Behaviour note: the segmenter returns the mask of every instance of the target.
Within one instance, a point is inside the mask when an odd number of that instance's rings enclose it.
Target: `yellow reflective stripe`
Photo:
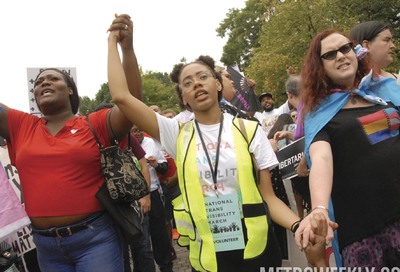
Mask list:
[[[189,243],[190,247],[189,257],[192,266],[199,271],[217,271],[217,266],[214,242],[208,222],[203,193],[200,184],[196,160],[197,156],[196,138],[194,134],[193,122],[184,124],[178,137],[177,148],[177,157],[176,161],[178,170],[179,185],[182,193],[181,198],[174,206],[174,212],[177,216],[181,231],[187,235],[179,238],[178,242],[185,245]],[[238,182],[244,204],[255,204],[264,202],[259,192],[253,176],[252,167],[252,161],[248,151],[248,144],[240,132],[237,120],[235,118],[233,128],[234,144],[236,154],[240,154],[240,162],[238,159]],[[268,234],[268,223],[266,215],[250,218],[244,218],[247,230],[248,241],[245,248],[245,259],[256,257],[261,254],[266,247]],[[249,140],[252,140],[258,124],[244,119]],[[194,230],[194,223],[196,227]]]
[[[189,143],[184,143],[186,146],[186,150],[187,154],[183,162],[183,173],[184,177],[183,182],[183,186],[186,193],[184,199],[185,207],[190,211],[192,218],[196,226],[195,232],[196,238],[190,242],[190,256],[191,262],[194,268],[200,271],[204,269],[210,271],[217,271],[217,266],[214,243],[210,227],[209,226],[203,193],[198,175],[197,158],[197,152],[196,137],[190,137],[185,135],[184,138]],[[184,132],[193,135],[195,131],[192,124],[190,129],[185,129]]]
[[[268,240],[268,224],[266,216],[257,216],[259,217],[244,218],[247,229],[251,229],[252,230],[247,232],[248,240],[244,252],[244,259],[250,259],[263,253],[266,248]],[[263,224],[266,228],[260,228]]]
[[[235,149],[237,154],[241,154],[240,163],[237,171],[240,190],[242,194],[243,204],[248,204],[263,203],[263,199],[259,191],[255,180],[254,179],[252,169],[252,160],[248,149],[250,144],[240,139],[244,138],[238,129],[234,129]],[[259,255],[265,250],[267,244],[268,234],[268,223],[266,215],[251,218],[245,217],[244,219],[247,230],[248,240],[244,252],[244,258],[249,259]],[[258,124],[255,122],[247,120],[243,120],[246,127],[247,136],[250,142],[252,140],[256,131]],[[236,118],[233,123],[239,128],[238,120]]]

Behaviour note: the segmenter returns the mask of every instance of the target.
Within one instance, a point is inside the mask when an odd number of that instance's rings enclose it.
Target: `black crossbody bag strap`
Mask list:
[[[99,140],[99,139],[93,128],[90,123],[88,115],[86,115],[86,119],[89,127],[92,133],[93,134],[99,148],[102,149],[103,149],[103,146]],[[131,148],[131,143],[130,134],[128,131],[128,148]],[[107,121],[109,124],[109,119],[111,114],[109,111],[107,114]],[[111,131],[114,137],[115,139],[114,132],[111,127]],[[114,139],[114,143],[117,145],[118,143],[119,142]]]
[[[93,134],[99,148],[99,149],[103,149],[103,147],[97,135],[92,127],[90,122],[89,119],[88,115],[86,115],[86,119],[89,127],[92,133]]]

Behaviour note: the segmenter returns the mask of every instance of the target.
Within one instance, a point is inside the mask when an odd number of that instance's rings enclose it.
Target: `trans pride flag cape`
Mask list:
[[[29,224],[30,224],[30,220],[21,204],[19,199],[11,185],[8,179],[1,162],[0,163],[0,221],[0,241],[4,240],[4,238],[16,231]]]
[[[306,115],[304,123],[305,147],[305,155],[309,166],[311,169],[311,163],[309,153],[309,149],[312,142],[317,133],[326,125],[347,102],[349,99],[351,94],[350,92],[336,91],[322,101],[319,107],[314,111]],[[373,80],[372,70],[360,83],[357,89],[352,92],[355,93],[372,103],[385,105],[387,101],[390,102],[396,106],[400,106],[400,85],[392,78],[381,78],[378,80]],[[394,129],[397,125],[397,129],[384,132],[370,130],[369,136],[371,143],[381,140],[381,138],[386,136],[381,134],[391,134],[392,136],[399,133],[398,124],[393,124]],[[336,264],[338,267],[342,266],[342,261],[337,238],[337,233],[335,230],[334,235],[334,239],[332,242]],[[331,220],[335,222],[334,209],[330,199],[328,210],[329,208],[329,215]],[[360,120],[365,128],[370,124],[368,118],[364,118],[364,120]],[[388,112],[389,116],[393,112]],[[295,132],[301,134],[301,132]],[[387,110],[392,111],[392,109]]]
[[[343,92],[337,91],[328,96],[325,100],[323,100],[318,108],[312,112],[306,115],[304,123],[305,147],[305,153],[307,160],[310,166],[309,148],[312,141],[316,135],[333,117],[347,102],[349,100],[351,93],[349,92]],[[372,80],[372,70],[361,82],[358,88],[352,92],[362,97],[372,103],[386,105],[386,102],[391,102],[396,106],[400,106],[400,85],[397,84],[396,79],[390,78],[381,78],[378,80]]]

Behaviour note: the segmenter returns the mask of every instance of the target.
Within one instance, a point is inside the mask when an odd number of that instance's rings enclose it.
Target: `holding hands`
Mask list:
[[[314,213],[310,218],[311,227],[314,234],[310,241],[309,246],[305,248],[305,253],[308,261],[312,266],[317,267],[326,267],[326,260],[325,262],[326,255],[326,237],[328,229],[327,220],[326,222],[325,216],[321,213]]]
[[[315,231],[321,232],[323,230],[325,234],[325,227],[326,224],[326,232],[325,237],[327,242],[333,241],[333,231],[338,228],[338,224],[330,220],[329,217],[328,212],[326,208],[322,206],[316,206],[301,222],[295,234],[295,240],[297,244],[301,250],[305,249],[311,244],[312,246],[315,242]],[[322,219],[320,215],[323,215],[323,220],[326,221],[322,223],[320,222]],[[321,214],[317,216],[318,220],[314,219],[316,214]],[[319,225],[323,227],[314,228],[316,225]]]
[[[126,14],[123,14],[119,15],[115,14],[115,18],[110,26],[108,30],[110,33],[114,32],[113,35],[114,36],[118,37],[117,41],[118,41],[120,45],[122,50],[127,49],[132,49],[133,51],[133,23],[130,16]]]

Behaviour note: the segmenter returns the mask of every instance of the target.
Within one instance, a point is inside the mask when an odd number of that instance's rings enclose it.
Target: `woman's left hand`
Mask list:
[[[126,14],[123,14],[119,15],[115,14],[115,18],[109,28],[108,31],[112,32],[114,30],[119,32],[119,37],[118,41],[120,45],[122,50],[129,49],[133,49],[133,23],[130,16]]]

